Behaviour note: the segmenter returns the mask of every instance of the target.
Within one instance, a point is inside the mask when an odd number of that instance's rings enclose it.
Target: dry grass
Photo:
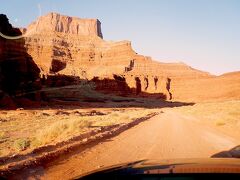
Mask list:
[[[226,124],[227,123],[221,120],[216,120],[215,123],[217,126],[222,126]]]
[[[0,132],[0,141],[4,139],[6,136],[5,132]]]
[[[32,110],[10,111],[0,111],[0,119],[5,120],[0,122],[0,156],[12,155],[20,151],[29,150],[41,146],[49,144],[53,144],[59,142],[64,141],[85,132],[95,128],[117,124],[127,123],[137,118],[143,117],[152,112],[160,111],[155,109],[136,109],[132,108],[126,109],[120,108],[110,109],[99,109],[83,109],[63,110],[59,109],[53,110],[54,109],[44,110]]]
[[[119,112],[112,112],[104,116],[97,116],[99,115],[93,116],[86,116],[70,119],[64,119],[60,121],[58,121],[54,123],[50,126],[45,129],[42,130],[37,133],[36,138],[37,143],[34,142],[35,144],[40,145],[44,145],[51,142],[55,141],[62,141],[70,138],[75,135],[77,135],[87,130],[92,127],[99,127],[108,126],[116,124],[126,123],[131,121],[139,117],[143,117],[152,112],[154,111],[152,110],[133,110],[128,113],[130,114],[125,114],[125,111]]]
[[[68,137],[77,133],[81,133],[82,132],[84,128],[88,128],[92,124],[90,120],[84,120],[80,118],[78,119],[72,119],[74,120],[65,119],[58,121],[55,122],[45,129],[40,130],[36,135],[35,141],[33,141],[33,146],[44,145],[53,141],[60,141],[65,139]]]
[[[235,100],[237,101],[232,101],[205,103],[196,104],[193,106],[188,106],[177,108],[180,111],[188,115],[192,115],[199,119],[203,121],[207,121],[218,126],[232,126],[238,128],[240,127],[240,101]]]
[[[17,151],[22,151],[26,149],[30,146],[30,141],[27,139],[18,139],[14,142],[14,146]]]

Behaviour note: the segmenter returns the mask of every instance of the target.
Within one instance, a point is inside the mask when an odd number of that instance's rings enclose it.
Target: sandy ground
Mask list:
[[[149,113],[160,111],[156,109],[130,108],[120,108],[116,109],[112,108],[96,108],[95,110],[78,108],[80,109],[45,109],[25,110],[17,111],[13,110],[9,111],[0,111],[0,158],[9,157],[15,154],[25,154],[29,153],[34,149],[51,144],[55,144],[59,142],[66,142],[69,138],[77,137],[84,133],[96,130],[100,128],[114,125],[127,124],[133,121],[137,118],[145,117]],[[25,141],[29,143],[25,148],[21,148]],[[0,163],[0,170],[1,168],[1,161]]]
[[[45,165],[44,167],[38,167],[19,174],[18,178],[27,179],[25,178],[56,179],[68,179],[87,172],[106,166],[143,159],[165,159],[188,158],[208,158],[215,154],[225,150],[228,150],[240,144],[240,139],[225,134],[215,128],[199,123],[191,118],[179,112],[169,108],[170,109],[164,109],[162,113],[124,132],[117,136],[87,148],[83,151],[79,152],[74,152],[66,157],[62,157],[57,160]]]

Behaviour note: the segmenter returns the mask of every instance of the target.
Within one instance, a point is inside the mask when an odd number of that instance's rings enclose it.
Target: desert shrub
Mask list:
[[[110,121],[100,121],[95,124],[98,126],[111,126],[116,124],[116,122]]]
[[[218,120],[214,123],[218,126],[222,126],[226,124],[223,120]]]
[[[64,120],[54,123],[45,129],[42,130],[38,132],[36,137],[38,142],[39,143],[44,145],[45,144],[56,140],[60,138],[61,138],[65,139],[69,134],[72,135],[79,132],[84,128],[91,126],[92,122],[87,120],[77,119],[73,119],[75,120]]]
[[[119,113],[115,112],[113,113],[112,114],[111,112],[110,117],[119,117]]]
[[[0,118],[0,122],[7,122],[7,120],[6,119]]]
[[[237,110],[233,111],[232,111],[227,114],[231,115],[229,116],[240,117],[240,112]]]
[[[5,139],[7,138],[6,133],[2,131],[1,133],[0,131],[0,142]]]
[[[42,115],[45,116],[50,116],[50,114],[43,112]]]
[[[104,113],[99,111],[93,110],[91,111],[90,112],[91,117],[92,116],[101,115],[107,115]]]
[[[121,118],[125,120],[129,120],[130,118],[130,116],[128,115],[123,115]],[[132,118],[131,117],[131,119],[132,119]]]
[[[71,113],[64,111],[60,110],[55,113],[57,115],[69,115]]]
[[[19,151],[22,151],[26,149],[30,146],[30,141],[26,139],[19,139],[15,141],[14,144],[14,148]]]

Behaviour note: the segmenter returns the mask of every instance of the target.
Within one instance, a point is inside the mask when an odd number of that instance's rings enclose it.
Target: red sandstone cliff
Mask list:
[[[136,77],[141,85],[141,91],[152,93],[166,93],[169,97],[169,91],[166,87],[168,83],[168,78],[174,79],[176,77],[188,78],[211,77],[208,73],[203,72],[193,69],[185,64],[177,63],[160,63],[151,59],[151,58],[136,54],[132,48],[129,41],[114,42],[104,41],[102,37],[100,22],[95,19],[82,19],[65,16],[54,13],[50,13],[45,16],[40,17],[37,21],[29,25],[27,29],[27,35],[25,39],[27,51],[33,58],[40,68],[42,74],[53,74],[57,73],[76,76],[92,79],[93,77],[97,77],[101,79],[107,78],[114,79],[113,74],[117,74],[123,76],[130,88],[137,88],[137,84]]]
[[[97,36],[101,38],[102,38],[101,25],[100,21],[96,19],[83,19],[75,17],[71,17],[62,15],[55,13],[50,13],[45,16],[43,16],[38,19],[27,27],[27,31],[32,34],[42,34],[43,32],[46,34],[51,34],[57,32],[76,35],[85,36]]]
[[[127,41],[115,42],[103,40],[100,21],[96,19],[82,19],[74,17],[70,17],[54,13],[51,13],[41,17],[21,31],[26,32],[25,41],[25,46],[28,53],[32,56],[34,61],[40,69],[42,75],[54,75],[58,74],[74,76],[81,78],[93,79],[94,77],[98,79],[97,83],[102,82],[98,80],[104,80],[104,83],[100,83],[98,88],[107,89],[119,88],[124,83],[116,83],[119,81],[118,76],[128,87],[119,89],[123,91],[128,91],[125,89],[135,89],[137,95],[141,92],[154,93],[162,93],[166,95],[168,99],[179,100],[197,101],[204,99],[217,99],[214,92],[209,93],[210,88],[212,92],[219,89],[224,89],[224,93],[220,93],[217,97],[220,99],[221,95],[228,94],[228,100],[240,95],[237,93],[240,77],[231,81],[224,80],[227,78],[217,77],[209,74],[192,68],[182,63],[164,63],[153,60],[149,57],[139,55],[131,48],[131,42]],[[115,81],[110,80],[116,80],[113,85],[106,85]],[[234,87],[229,89],[229,83]],[[213,85],[219,88],[212,88]]]
[[[0,108],[6,106],[12,108],[15,104],[9,95],[13,97],[17,97],[21,94],[26,94],[30,99],[35,100],[36,93],[31,93],[41,88],[40,78],[39,74],[40,70],[33,60],[31,56],[26,52],[26,48],[24,47],[25,43],[23,38],[14,40],[7,39],[0,36]],[[19,29],[13,27],[8,21],[6,15],[0,14],[0,32],[7,36],[18,36],[22,34]]]

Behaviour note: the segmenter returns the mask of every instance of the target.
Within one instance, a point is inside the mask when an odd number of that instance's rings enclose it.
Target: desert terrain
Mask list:
[[[151,109],[159,114],[127,130],[116,136],[105,138],[100,141],[95,141],[81,146],[74,151],[70,151],[69,153],[59,157],[54,162],[50,161],[41,165],[37,165],[33,168],[25,170],[20,173],[15,174],[10,178],[21,178],[58,179],[68,179],[107,166],[146,159],[158,159],[163,160],[185,158],[235,157],[240,158],[239,148],[240,138],[240,133],[238,130],[240,125],[239,114],[240,101],[227,101],[229,102],[211,103],[200,103],[192,106],[176,107],[156,109]],[[206,116],[198,116],[203,113]]]
[[[42,179],[68,179],[99,168],[121,163],[145,159],[211,158],[216,157],[223,157],[240,158],[240,72],[231,72],[218,76],[195,69],[183,63],[165,63],[137,53],[132,49],[130,41],[113,42],[104,40],[100,21],[96,19],[84,19],[53,13],[40,17],[25,28],[14,28],[9,22],[6,15],[0,15],[0,107],[0,176],[15,179],[37,178]],[[14,39],[8,37],[21,37]]]

